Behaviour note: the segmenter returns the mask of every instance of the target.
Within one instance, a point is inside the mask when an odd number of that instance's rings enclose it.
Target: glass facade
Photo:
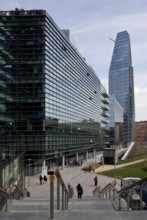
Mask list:
[[[110,120],[110,125],[108,126],[113,127],[114,127],[116,122],[119,122],[123,123],[123,109],[122,107],[115,98],[116,97],[112,96],[109,98],[110,106],[110,117],[111,115]]]
[[[112,58],[110,66],[109,75],[109,93],[110,95],[114,95],[116,99],[120,104],[123,108],[124,112],[124,132],[123,136],[124,140],[124,144],[126,144],[132,141],[133,137],[133,129],[135,117],[134,96],[134,86],[133,71],[131,55],[130,39],[129,35],[127,31],[123,31],[123,32],[118,33],[116,39]]]
[[[110,105],[110,125],[109,123],[110,129],[110,135],[111,139],[110,140],[110,145],[122,144],[123,128],[123,109],[122,107],[115,98],[115,97],[111,95],[109,99]],[[117,129],[117,133],[116,131]],[[119,137],[121,138],[118,138]]]
[[[84,60],[48,14],[43,10],[31,10],[27,11],[21,10],[7,11],[0,12],[0,122],[1,144],[3,150],[6,155],[16,154],[19,151],[25,151],[27,157],[39,161],[44,158],[48,162],[57,160],[63,156],[70,155],[74,153],[97,149],[100,145],[99,134],[101,115],[101,109],[100,105],[101,99],[101,82],[92,69]],[[8,154],[5,149],[8,149]]]
[[[100,134],[101,138],[101,146],[104,147],[108,147],[110,144],[110,140],[109,123],[110,123],[109,120],[109,110],[110,112],[109,103],[109,96],[107,92],[106,91],[105,87],[102,84],[101,86],[101,130]]]

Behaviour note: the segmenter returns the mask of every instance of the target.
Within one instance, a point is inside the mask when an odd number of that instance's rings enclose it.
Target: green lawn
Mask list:
[[[136,164],[121,168],[117,169],[114,168],[113,170],[102,172],[101,174],[115,178],[116,176],[116,178],[129,177],[129,176],[132,177],[138,177],[143,178],[147,177],[147,161],[143,161],[145,162],[137,163]]]
[[[145,159],[143,158],[147,157],[147,154],[144,154],[144,155],[132,157],[128,159],[118,161],[118,164],[124,164],[130,162],[137,161],[135,160]]]

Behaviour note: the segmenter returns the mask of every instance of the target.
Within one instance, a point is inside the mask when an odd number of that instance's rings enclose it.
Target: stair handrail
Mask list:
[[[55,177],[53,176],[56,176],[57,180],[57,210],[61,209],[60,208],[60,184],[62,188],[62,210],[67,210],[68,208],[68,204],[70,196],[71,196],[68,189],[69,189],[69,186],[67,190],[67,187],[62,177],[58,167],[55,167],[50,169],[49,168],[48,172],[50,183],[50,219],[54,219],[54,191],[53,193],[54,189],[54,183]]]
[[[98,190],[98,186],[93,192],[93,194],[100,198],[106,199],[110,199],[115,209],[120,210],[121,210],[125,208],[127,210],[140,210],[144,209],[144,207],[142,199],[142,190],[143,184],[146,180],[147,182],[147,177],[131,185],[118,190],[116,186],[117,182],[115,180],[112,182],[107,184],[102,190]],[[122,207],[122,200],[123,198],[127,205],[126,207]]]
[[[107,194],[107,191],[111,189],[113,192],[113,193],[116,192],[117,194],[118,191],[116,187],[116,182],[114,181],[110,183],[109,183],[100,191],[100,195],[102,195],[106,193]],[[108,195],[105,196],[107,197],[105,198],[110,198],[111,196],[110,191]],[[109,197],[108,196],[109,194]]]
[[[111,201],[114,205],[115,209],[121,210],[120,196],[116,187],[116,183],[118,183],[114,180],[113,182],[107,184],[104,188],[100,190],[98,186],[93,192],[93,195],[98,197],[102,199],[107,199],[111,200]]]
[[[8,208],[7,201],[10,197],[10,194],[4,190],[5,189],[0,188],[0,194],[4,195],[5,196],[0,196],[0,197],[2,200],[0,202],[0,209],[1,211],[5,204],[6,206],[6,213]]]
[[[120,193],[121,198],[125,198],[124,199],[127,203],[127,210],[131,209],[132,210],[140,210],[144,209],[144,206],[142,198],[142,186],[143,182],[142,182],[138,184],[133,184],[130,186],[125,187],[118,191],[119,195]]]
[[[28,197],[30,197],[30,191],[28,191],[28,190],[25,186],[24,188],[24,195]],[[26,195],[25,193],[26,191]]]
[[[24,193],[15,183],[15,187],[19,193],[20,198],[19,196],[20,199],[21,196],[24,197]]]
[[[1,188],[0,187],[0,192],[4,193],[4,194],[9,196],[9,193],[3,189]]]

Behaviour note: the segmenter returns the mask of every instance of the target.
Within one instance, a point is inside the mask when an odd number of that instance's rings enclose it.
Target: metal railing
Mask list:
[[[68,202],[71,197],[72,199],[73,194],[73,190],[69,183],[68,185],[68,189],[64,182],[59,170],[58,167],[57,167],[50,169],[48,172],[50,183],[50,219],[54,219],[54,189],[55,175],[57,179],[57,210],[61,209],[60,208],[60,206],[62,210],[67,210],[68,208]],[[61,188],[61,193],[60,191]]]
[[[9,193],[8,193],[4,190],[1,188],[0,189],[0,211],[3,210],[5,210],[7,212],[8,207],[7,206],[7,199],[11,198],[10,197]]]
[[[25,194],[16,184],[15,187],[13,194],[13,198],[15,199],[19,199],[25,196]]]
[[[96,187],[94,191],[93,192],[93,196],[98,197],[96,198],[109,199],[112,203],[113,205],[116,210],[128,210],[126,211],[133,210],[142,210],[145,208],[144,205],[142,198],[142,194],[143,184],[147,179],[146,177],[144,180],[139,181],[139,182],[127,187],[118,190],[117,185],[118,184],[115,180],[107,185],[106,185],[101,191],[99,187]]]
[[[0,188],[0,211],[5,210],[7,213],[8,209],[8,198],[11,202],[12,199],[18,199],[18,200],[24,197],[25,195],[25,191],[22,191],[17,185],[13,186],[15,187],[13,192],[9,193],[4,190],[5,189]],[[25,190],[28,192],[26,188]]]

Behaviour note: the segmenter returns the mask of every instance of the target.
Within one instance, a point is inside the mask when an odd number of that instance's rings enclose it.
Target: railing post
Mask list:
[[[111,188],[109,186],[109,200],[111,196]]]
[[[62,183],[62,210],[64,210],[64,187]]]
[[[140,210],[143,209],[143,205],[142,196],[142,190],[143,188],[141,183],[140,190]]]
[[[119,196],[119,212],[121,209],[121,194],[117,195]]]
[[[54,175],[50,175],[49,179],[50,181],[50,219],[54,219],[54,182],[55,178]]]
[[[65,192],[65,210],[67,210],[68,197],[68,195],[66,191]]]
[[[8,210],[8,198],[6,198],[6,213]]]
[[[67,196],[66,207],[67,211],[68,210],[68,206],[69,198],[69,194],[67,192]]]
[[[127,211],[129,211],[130,201],[130,194],[128,190],[127,192]]]
[[[60,208],[60,182],[59,175],[57,175],[57,210],[61,209]]]
[[[50,219],[54,219],[54,178],[55,180],[54,174],[56,175],[57,179],[57,208],[59,211],[60,207],[60,198],[61,196],[62,194],[62,210],[68,209],[69,193],[67,188],[58,169],[59,168],[56,168],[48,171],[48,175],[50,175],[49,179],[50,181]],[[73,195],[73,190],[71,186],[70,188],[71,196]],[[62,189],[62,191],[61,195],[60,194],[60,184],[62,188],[61,191]]]
[[[113,200],[115,200],[115,189],[113,187]]]

